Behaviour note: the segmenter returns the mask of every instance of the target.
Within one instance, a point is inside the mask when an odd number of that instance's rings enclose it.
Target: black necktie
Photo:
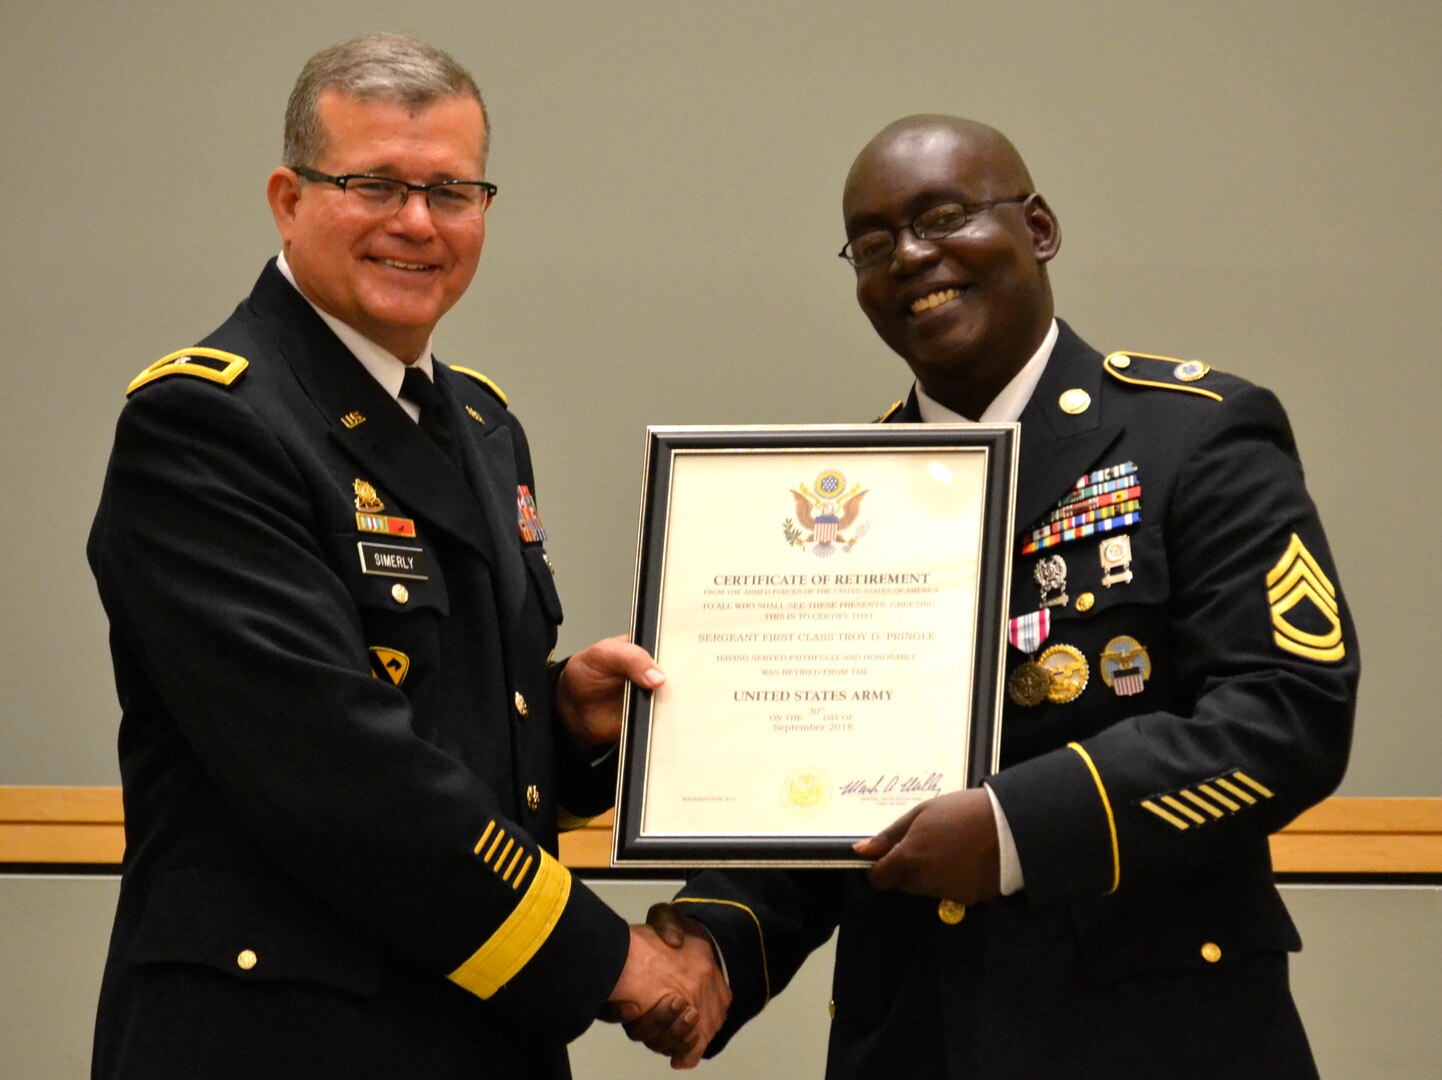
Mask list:
[[[408,367],[403,378],[401,396],[419,407],[419,426],[449,460],[461,467],[461,459],[442,391],[421,371],[414,367]]]

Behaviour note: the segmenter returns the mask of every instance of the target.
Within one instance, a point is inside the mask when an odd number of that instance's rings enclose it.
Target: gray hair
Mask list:
[[[403,35],[379,33],[338,43],[316,53],[304,66],[290,95],[285,116],[283,162],[290,167],[312,165],[326,150],[326,131],[317,110],[324,91],[334,90],[364,101],[385,101],[420,110],[443,97],[458,95],[473,98],[481,107],[485,127],[480,159],[483,168],[488,156],[491,126],[485,103],[472,76],[446,52],[417,38]]]

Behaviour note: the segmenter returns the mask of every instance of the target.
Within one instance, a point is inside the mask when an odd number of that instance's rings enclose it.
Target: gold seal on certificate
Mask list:
[[[668,677],[655,693],[629,689],[623,733],[613,862],[617,865],[859,865],[851,843],[877,833],[918,802],[975,784],[996,765],[1006,637],[1002,609],[1009,587],[1016,434],[1014,425],[858,425],[821,428],[652,428],[649,435],[633,633]]]

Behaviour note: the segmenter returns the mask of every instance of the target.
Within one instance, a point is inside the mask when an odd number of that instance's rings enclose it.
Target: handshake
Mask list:
[[[647,925],[631,926],[629,951],[623,971],[599,1017],[604,1021],[622,1024],[628,1037],[671,1059],[672,1068],[692,1068],[699,1063],[709,1043],[724,1022],[732,995],[709,935],[699,924],[681,914],[671,904],[656,904],[649,910]]]

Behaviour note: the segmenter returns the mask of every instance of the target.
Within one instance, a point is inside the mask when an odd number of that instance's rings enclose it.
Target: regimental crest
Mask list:
[[[380,514],[386,507],[379,497],[375,488],[370,482],[357,478],[353,481],[354,503],[357,511],[369,514]]]
[[[1282,649],[1309,660],[1335,663],[1345,657],[1345,646],[1335,587],[1295,532],[1286,551],[1266,577],[1275,644]]]
[[[869,529],[869,523],[857,523],[863,498],[868,492],[855,483],[848,490],[846,477],[839,470],[829,469],[820,473],[814,480],[814,491],[803,484],[791,491],[795,501],[796,518],[787,517],[783,522],[783,534],[788,544],[824,558],[833,555],[838,549],[849,553]]]

